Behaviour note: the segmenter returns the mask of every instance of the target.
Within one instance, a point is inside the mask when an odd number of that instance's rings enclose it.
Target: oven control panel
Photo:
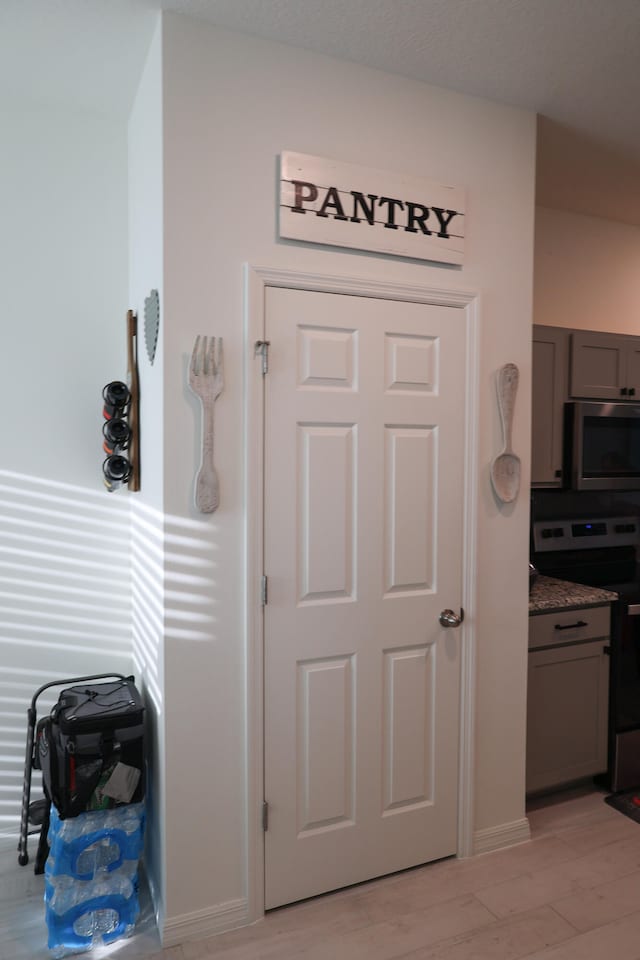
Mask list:
[[[608,547],[634,545],[640,543],[640,517],[609,517],[602,518],[536,521],[533,525],[533,543],[535,552],[583,549],[598,547]]]

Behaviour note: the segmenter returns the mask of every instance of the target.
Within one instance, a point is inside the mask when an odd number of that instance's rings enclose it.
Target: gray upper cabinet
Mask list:
[[[531,481],[533,486],[556,487],[562,486],[564,402],[567,398],[568,384],[568,353],[570,333],[569,329],[533,325],[532,378],[532,452]],[[638,362],[640,373],[640,356]]]
[[[571,361],[570,396],[576,398],[614,400],[640,399],[640,338],[620,336],[603,333],[582,331],[571,333]]]
[[[635,399],[640,403],[640,338],[628,338],[626,350],[627,371],[626,375],[627,385],[630,397]]]

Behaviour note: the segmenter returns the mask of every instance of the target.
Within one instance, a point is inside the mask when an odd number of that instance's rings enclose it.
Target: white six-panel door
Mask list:
[[[461,612],[465,381],[465,321],[463,309],[355,296],[268,287],[266,291],[266,339],[270,341],[269,372],[265,378],[265,568],[269,589],[265,615],[265,796],[270,808],[265,840],[265,904],[268,908],[456,853],[461,629],[441,627],[438,616],[446,607]]]

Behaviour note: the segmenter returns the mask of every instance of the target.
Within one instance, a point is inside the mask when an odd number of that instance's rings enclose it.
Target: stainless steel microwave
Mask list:
[[[579,490],[640,490],[640,403],[574,402],[566,404],[565,436],[566,440],[565,451],[567,460],[565,476],[569,476],[571,488]]]

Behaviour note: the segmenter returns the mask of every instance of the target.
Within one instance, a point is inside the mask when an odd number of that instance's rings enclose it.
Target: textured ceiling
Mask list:
[[[525,108],[540,114],[538,200],[553,206],[562,200],[568,208],[640,224],[640,0],[0,0],[0,102],[10,104],[17,96],[70,107],[97,110],[121,118],[128,115],[153,27],[155,9],[171,10],[234,29],[324,53],[462,92]],[[594,150],[591,164],[580,162],[588,150]]]
[[[158,6],[205,18],[221,25],[322,52],[448,88],[531,109],[587,135],[634,154],[640,161],[640,0],[159,0]]]
[[[536,200],[539,204],[640,225],[640,0],[135,0],[205,19],[222,26],[296,45],[462,92],[528,109],[539,114]]]

